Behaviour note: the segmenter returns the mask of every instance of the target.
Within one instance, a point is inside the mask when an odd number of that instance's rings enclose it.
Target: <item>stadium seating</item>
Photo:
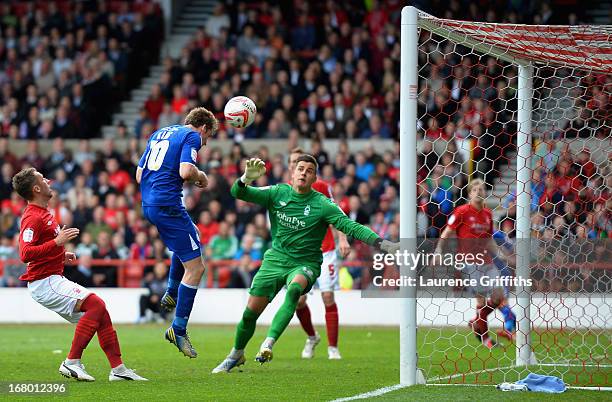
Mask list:
[[[118,256],[108,261],[87,261],[92,272],[114,272],[103,285],[139,287],[144,271],[151,269],[152,261],[169,258],[154,229],[141,217],[139,192],[133,178],[143,141],[157,125],[177,123],[190,107],[203,105],[221,116],[224,103],[233,95],[244,94],[255,100],[259,111],[255,123],[242,133],[222,125],[217,137],[236,141],[230,153],[215,148],[214,139],[199,161],[212,178],[207,190],[190,190],[185,198],[186,208],[199,227],[206,228],[208,240],[216,234],[215,224],[227,222],[241,247],[246,234],[253,236],[260,255],[270,245],[265,219],[259,208],[236,202],[229,196],[229,186],[237,176],[245,152],[239,143],[252,139],[277,139],[294,143],[299,139],[315,139],[313,152],[322,165],[321,174],[333,186],[337,201],[349,216],[373,227],[389,239],[398,236],[398,210],[399,150],[380,152],[369,146],[364,152],[351,152],[349,142],[360,139],[398,140],[399,102],[399,1],[388,1],[387,7],[367,12],[359,2],[342,1],[344,12],[325,3],[300,2],[302,10],[289,10],[279,5],[263,8],[251,3],[226,10],[230,26],[208,23],[194,35],[178,59],[164,59],[162,77],[134,127],[118,127],[117,137],[126,138],[127,148],[119,147],[111,138],[92,148],[100,126],[110,117],[111,107],[145,72],[147,61],[157,61],[160,40],[141,41],[143,35],[163,32],[158,6],[147,2],[102,1],[97,9],[87,10],[82,3],[70,1],[7,3],[2,21],[0,117],[0,204],[18,216],[23,204],[10,190],[10,176],[24,166],[33,165],[53,180],[59,196],[51,206],[60,223],[81,228],[80,243],[71,245],[72,249],[96,251],[101,231],[112,235],[112,250]],[[485,179],[492,186],[514,151],[515,127],[503,124],[506,118],[499,100],[513,102],[512,95],[500,89],[508,86],[507,71],[502,75],[498,65],[439,59],[437,67],[425,72],[429,77],[428,88],[419,94],[421,114],[429,117],[420,123],[419,180],[419,235],[442,229],[450,211],[444,200],[456,205],[466,200],[461,191],[467,180],[468,165],[492,161]],[[610,77],[586,76],[582,79],[592,83],[583,108],[593,113],[577,116],[565,129],[550,134],[559,137],[584,137],[590,119],[607,118],[611,101],[600,88],[610,85]],[[450,7],[432,1],[430,12],[460,19],[485,19],[493,10],[458,7],[459,1],[451,1]],[[266,160],[269,174],[259,184],[287,181],[286,158],[261,148],[256,154]],[[207,286],[228,286],[239,267],[239,258],[211,263],[214,271],[207,280]],[[359,271],[359,260],[367,258],[368,248],[357,247],[346,265],[353,276],[367,281],[371,273]],[[608,236],[611,229],[604,219],[589,219],[582,212],[588,236]],[[13,248],[18,220],[14,217],[2,223],[7,256]],[[29,140],[27,155],[18,159],[9,148],[8,141]],[[52,153],[43,157],[38,153],[36,139],[54,139]],[[527,23],[535,18],[517,11],[509,13],[508,19]],[[76,151],[69,151],[60,137],[82,139]],[[586,202],[609,202],[610,193],[588,195]],[[337,152],[329,155],[325,146],[328,139],[341,139]],[[579,176],[581,160],[570,160],[569,176]],[[133,253],[139,234],[150,247]],[[545,168],[547,176],[559,179],[557,164]],[[45,15],[49,24],[37,26],[36,14]],[[52,26],[55,17],[67,20],[59,27]],[[552,224],[554,213],[552,209],[543,224]],[[30,41],[20,39],[26,25]],[[581,177],[579,194],[588,182]],[[383,24],[362,24],[374,20]]]

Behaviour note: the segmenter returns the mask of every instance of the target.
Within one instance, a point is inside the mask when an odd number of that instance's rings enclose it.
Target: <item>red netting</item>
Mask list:
[[[518,65],[512,61],[529,59],[534,62],[532,113],[531,183],[529,192],[532,226],[530,277],[533,281],[531,304],[528,308],[517,305],[516,290],[513,286],[504,287],[505,302],[516,315],[530,309],[531,328],[517,328],[513,335],[529,335],[537,365],[517,368],[515,339],[509,341],[502,333],[508,320],[498,306],[487,319],[488,331],[470,322],[476,315],[476,300],[464,288],[421,290],[417,303],[419,334],[419,364],[430,382],[457,383],[497,383],[521,379],[530,371],[559,376],[569,385],[608,386],[612,367],[611,351],[612,328],[608,318],[612,313],[609,295],[612,290],[612,250],[608,239],[612,233],[612,146],[610,110],[612,106],[612,27],[547,27],[474,23],[437,19],[420,13],[418,116],[418,197],[417,232],[422,241],[418,250],[432,251],[454,212],[469,201],[468,183],[478,177],[486,184],[485,207],[491,210],[494,235],[511,260],[516,256],[517,178],[517,115],[522,103],[518,101]],[[489,350],[482,342],[483,332],[499,346]],[[437,278],[445,274],[424,266],[422,274]],[[515,276],[514,267],[509,266],[505,275]]]
[[[491,45],[501,53],[505,53],[518,59],[523,59],[547,63],[553,63],[578,68],[586,68],[607,73],[612,73],[612,26],[594,26],[590,25],[570,26],[541,26],[510,24],[484,23],[476,23],[436,18],[425,13],[420,13],[419,17],[428,28],[443,36],[445,30],[451,31],[453,35],[463,35],[465,40],[474,44]]]

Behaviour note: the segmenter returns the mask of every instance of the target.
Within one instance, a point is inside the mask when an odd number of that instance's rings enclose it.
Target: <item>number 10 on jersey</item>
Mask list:
[[[163,163],[164,159],[169,147],[169,140],[163,140],[159,141],[155,140],[150,140],[150,151],[148,156],[146,165],[148,169],[152,171],[156,171],[160,169]]]

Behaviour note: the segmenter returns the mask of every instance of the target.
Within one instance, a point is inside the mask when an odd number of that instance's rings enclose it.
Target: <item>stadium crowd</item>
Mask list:
[[[163,21],[159,6],[152,1],[134,3],[125,1],[121,2],[42,1],[12,2],[8,1],[1,4],[0,33],[0,135],[13,139],[88,138],[98,136],[101,125],[110,119],[113,108],[148,71],[147,66],[157,63],[163,35]]]
[[[129,73],[129,58],[140,51],[155,55],[155,49],[142,49],[141,37],[159,22],[154,6],[144,2],[144,14],[123,5],[116,11],[106,11],[106,2],[99,2],[96,10],[80,11],[80,3],[62,17],[71,22],[60,29],[51,25],[54,6],[33,8],[27,13],[14,9],[14,27],[3,18],[0,61],[18,66],[2,86],[2,137],[29,139],[27,156],[19,160],[11,154],[7,140],[0,138],[2,233],[0,258],[15,258],[14,237],[18,231],[18,218],[24,205],[10,188],[10,177],[23,166],[32,165],[51,178],[58,196],[51,205],[61,223],[82,229],[78,244],[73,245],[80,257],[78,266],[68,271],[88,286],[118,286],[115,268],[92,265],[92,259],[166,259],[168,255],[156,231],[140,215],[139,191],[133,178],[143,142],[156,128],[180,122],[187,110],[196,105],[212,109],[222,121],[222,108],[228,98],[241,93],[255,100],[259,111],[254,124],[242,132],[222,125],[217,137],[236,141],[228,154],[210,144],[199,160],[211,179],[207,190],[188,189],[183,202],[198,227],[210,261],[226,261],[207,279],[208,286],[248,287],[269,239],[266,217],[257,206],[232,199],[228,189],[241,170],[240,162],[247,156],[240,142],[250,138],[284,139],[288,151],[303,138],[313,139],[311,150],[321,165],[320,176],[332,184],[336,200],[347,214],[390,240],[399,239],[399,142],[393,150],[381,153],[369,146],[364,151],[351,152],[351,139],[397,138],[399,115],[399,18],[402,2],[390,0],[384,2],[372,1],[370,10],[355,2],[295,2],[294,7],[239,2],[226,10],[221,4],[175,60],[164,58],[162,80],[154,87],[134,127],[118,126],[117,138],[128,138],[129,148],[120,154],[110,138],[96,151],[85,138],[74,153],[66,149],[61,138],[55,138],[51,155],[45,159],[38,154],[36,138],[70,137],[89,138],[96,131],[86,125],[97,121],[88,117],[95,103],[84,102],[89,74],[98,78],[110,71],[106,80],[121,88],[127,83],[122,73]],[[468,164],[491,185],[514,147],[516,98],[516,70],[489,59],[462,57],[448,45],[425,39],[421,61],[430,61],[420,73],[419,111],[418,236],[437,238],[453,208],[465,201]],[[589,163],[588,154],[565,154],[534,173],[534,235],[574,236],[605,237],[610,233],[610,174]],[[423,9],[449,18],[500,21],[495,8],[461,7],[459,1],[427,3]],[[287,181],[286,154],[271,155],[264,145],[256,153],[267,162],[268,172],[258,185]],[[583,100],[585,108],[597,107],[599,120],[611,104],[599,77],[586,77],[592,88]],[[504,14],[507,22],[553,22],[548,8],[523,13],[522,7]],[[354,280],[367,273],[358,262],[367,259],[369,250],[356,243],[346,270]],[[38,61],[42,72],[45,60],[49,67],[47,86],[31,72],[32,84],[18,86]],[[514,236],[514,202],[511,196],[505,205],[507,218],[500,224],[509,236]],[[23,266],[5,266],[4,285],[17,286],[16,276]],[[329,155],[325,148],[325,139],[342,139],[337,153]],[[144,278],[151,289],[160,274],[148,267]],[[71,123],[71,131],[62,131],[58,121]],[[21,33],[32,24],[29,37]],[[50,133],[40,136],[43,125]]]

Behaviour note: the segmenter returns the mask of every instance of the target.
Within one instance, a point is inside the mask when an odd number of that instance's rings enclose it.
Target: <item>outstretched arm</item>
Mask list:
[[[358,223],[348,218],[339,207],[330,200],[325,200],[323,207],[323,215],[326,222],[345,234],[388,253],[394,253],[399,250],[399,243],[394,243],[381,238],[367,226]]]
[[[249,202],[258,204],[267,208],[269,204],[272,188],[268,187],[258,188],[250,186],[252,182],[265,174],[265,163],[259,159],[254,158],[247,160],[245,171],[242,177],[241,177],[235,181],[231,189],[231,193],[233,197]]]

